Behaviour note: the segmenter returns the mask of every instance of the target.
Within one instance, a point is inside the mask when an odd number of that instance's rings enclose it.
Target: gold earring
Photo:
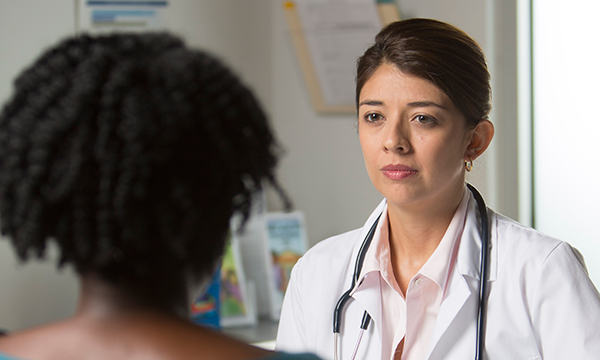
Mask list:
[[[470,172],[472,170],[473,166],[473,161],[471,157],[469,157],[469,160],[465,160],[465,168],[467,172]]]

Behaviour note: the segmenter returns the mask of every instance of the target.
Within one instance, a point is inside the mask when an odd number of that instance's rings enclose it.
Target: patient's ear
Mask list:
[[[492,123],[486,119],[482,119],[476,126],[472,131],[471,136],[471,140],[466,150],[465,155],[465,160],[474,160],[478,158],[482,154],[483,154],[490,144],[493,138],[494,134],[494,127]]]

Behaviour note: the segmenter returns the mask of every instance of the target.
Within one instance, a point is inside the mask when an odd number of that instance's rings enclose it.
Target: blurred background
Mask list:
[[[600,3],[593,0],[501,0],[395,0],[401,18],[426,17],[446,21],[464,30],[478,41],[486,53],[492,75],[494,109],[490,117],[497,130],[491,147],[475,165],[468,178],[483,194],[489,206],[497,211],[576,246],[585,256],[592,279],[600,286],[600,240],[593,223],[600,215],[600,197],[598,164],[600,119],[596,112],[600,72],[598,64],[600,30],[595,16],[600,12]],[[314,111],[286,21],[282,0],[168,0],[162,12],[161,22],[166,29],[184,37],[189,45],[209,50],[234,68],[260,99],[285,150],[278,172],[281,182],[293,200],[296,209],[304,213],[309,247],[330,236],[361,226],[382,197],[370,183],[365,170],[356,130],[356,116],[352,114],[325,114]],[[6,240],[0,243],[0,327],[12,331],[69,316],[75,309],[78,284],[70,268],[58,270],[54,266],[55,251],[51,249],[46,262],[20,265]],[[4,103],[10,94],[14,77],[44,49],[66,36],[73,35],[83,26],[80,15],[86,1],[68,0],[0,0],[0,102]],[[280,211],[281,204],[267,193],[268,211]]]

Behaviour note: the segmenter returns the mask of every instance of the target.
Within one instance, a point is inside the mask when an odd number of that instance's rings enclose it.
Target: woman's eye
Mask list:
[[[415,120],[421,124],[432,124],[436,121],[433,118],[425,115],[417,115],[415,118]]]
[[[371,113],[366,115],[365,116],[366,121],[370,122],[374,122],[378,121],[382,119],[382,116],[379,114],[375,113]]]

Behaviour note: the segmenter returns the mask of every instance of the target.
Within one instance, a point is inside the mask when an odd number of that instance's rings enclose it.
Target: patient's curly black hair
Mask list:
[[[60,265],[72,263],[80,274],[94,273],[109,281],[126,285],[150,287],[169,284],[173,275],[186,269],[203,276],[211,272],[223,249],[230,218],[236,211],[248,216],[254,192],[267,182],[279,189],[273,173],[279,151],[264,114],[253,95],[227,67],[206,52],[188,49],[179,38],[165,33],[75,37],[65,40],[46,52],[15,80],[15,92],[0,114],[0,218],[2,234],[9,236],[23,262],[31,255],[43,257],[49,239],[56,240],[60,249]]]

